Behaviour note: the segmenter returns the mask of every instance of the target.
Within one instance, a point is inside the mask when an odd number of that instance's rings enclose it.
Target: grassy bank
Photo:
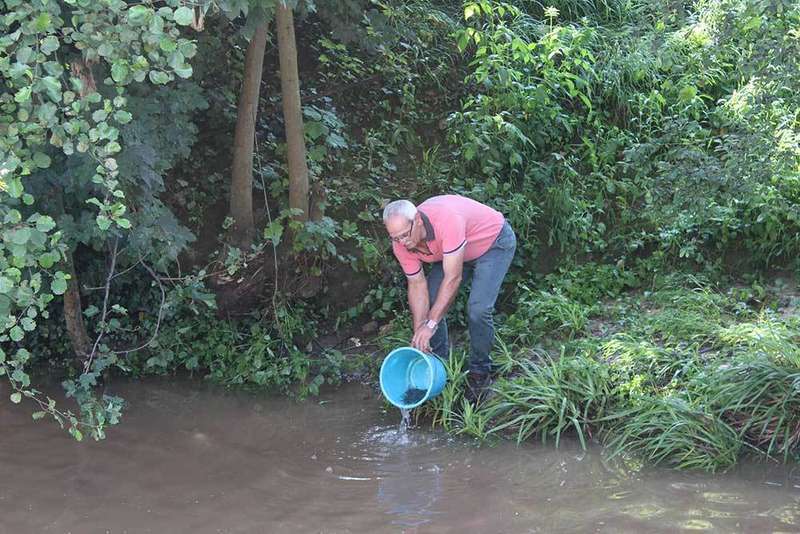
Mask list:
[[[746,455],[785,461],[797,460],[800,449],[800,323],[794,311],[799,301],[796,284],[777,281],[769,285],[714,285],[693,277],[673,276],[657,280],[649,290],[634,290],[612,300],[588,302],[562,286],[519,297],[522,302],[499,330],[503,341],[494,355],[500,371],[489,398],[474,408],[462,401],[464,353],[456,352],[448,362],[453,379],[442,394],[421,413],[452,432],[474,436],[482,440],[500,437],[522,441],[537,439],[558,444],[563,435],[575,436],[585,446],[591,440],[604,444],[611,457],[635,457],[651,463],[711,471],[726,469]]]

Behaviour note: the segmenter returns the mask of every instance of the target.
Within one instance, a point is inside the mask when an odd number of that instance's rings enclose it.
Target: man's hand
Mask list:
[[[415,330],[411,343],[412,347],[413,347],[424,352],[431,352],[430,340],[434,333],[434,331],[423,324]]]

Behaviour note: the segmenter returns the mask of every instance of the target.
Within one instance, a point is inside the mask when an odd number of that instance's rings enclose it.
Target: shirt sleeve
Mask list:
[[[404,246],[393,242],[393,252],[406,276],[409,277],[414,276],[420,273],[422,269],[422,262],[407,251]]]
[[[451,211],[443,220],[445,223],[441,224],[441,228],[436,228],[437,236],[441,236],[442,248],[442,254],[446,256],[462,249],[466,244],[466,225],[463,217]]]

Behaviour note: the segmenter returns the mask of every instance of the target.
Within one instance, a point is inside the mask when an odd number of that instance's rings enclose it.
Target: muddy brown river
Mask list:
[[[30,405],[12,405],[4,388],[0,402],[0,534],[61,533],[308,533],[447,532],[472,533],[585,532],[800,532],[800,467],[754,463],[720,476],[649,468],[636,471],[605,461],[599,447],[585,452],[571,442],[558,449],[536,443],[519,446],[508,442],[478,447],[471,441],[421,427],[399,433],[399,411],[385,407],[376,393],[365,386],[349,385],[302,403],[252,393],[234,392],[196,382],[147,381],[113,386],[128,402],[122,423],[110,429],[106,441],[77,443],[49,421],[32,422]]]

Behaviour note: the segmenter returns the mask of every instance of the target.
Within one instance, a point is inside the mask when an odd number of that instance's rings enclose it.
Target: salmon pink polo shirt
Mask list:
[[[494,243],[503,227],[505,220],[504,216],[492,208],[466,197],[455,195],[443,195],[430,198],[417,207],[426,231],[425,242],[430,250],[430,254],[415,250],[408,250],[403,244],[393,242],[393,251],[407,277],[416,276],[422,269],[422,262],[428,263],[441,262],[445,256],[464,249],[464,261],[471,261],[483,255]]]

